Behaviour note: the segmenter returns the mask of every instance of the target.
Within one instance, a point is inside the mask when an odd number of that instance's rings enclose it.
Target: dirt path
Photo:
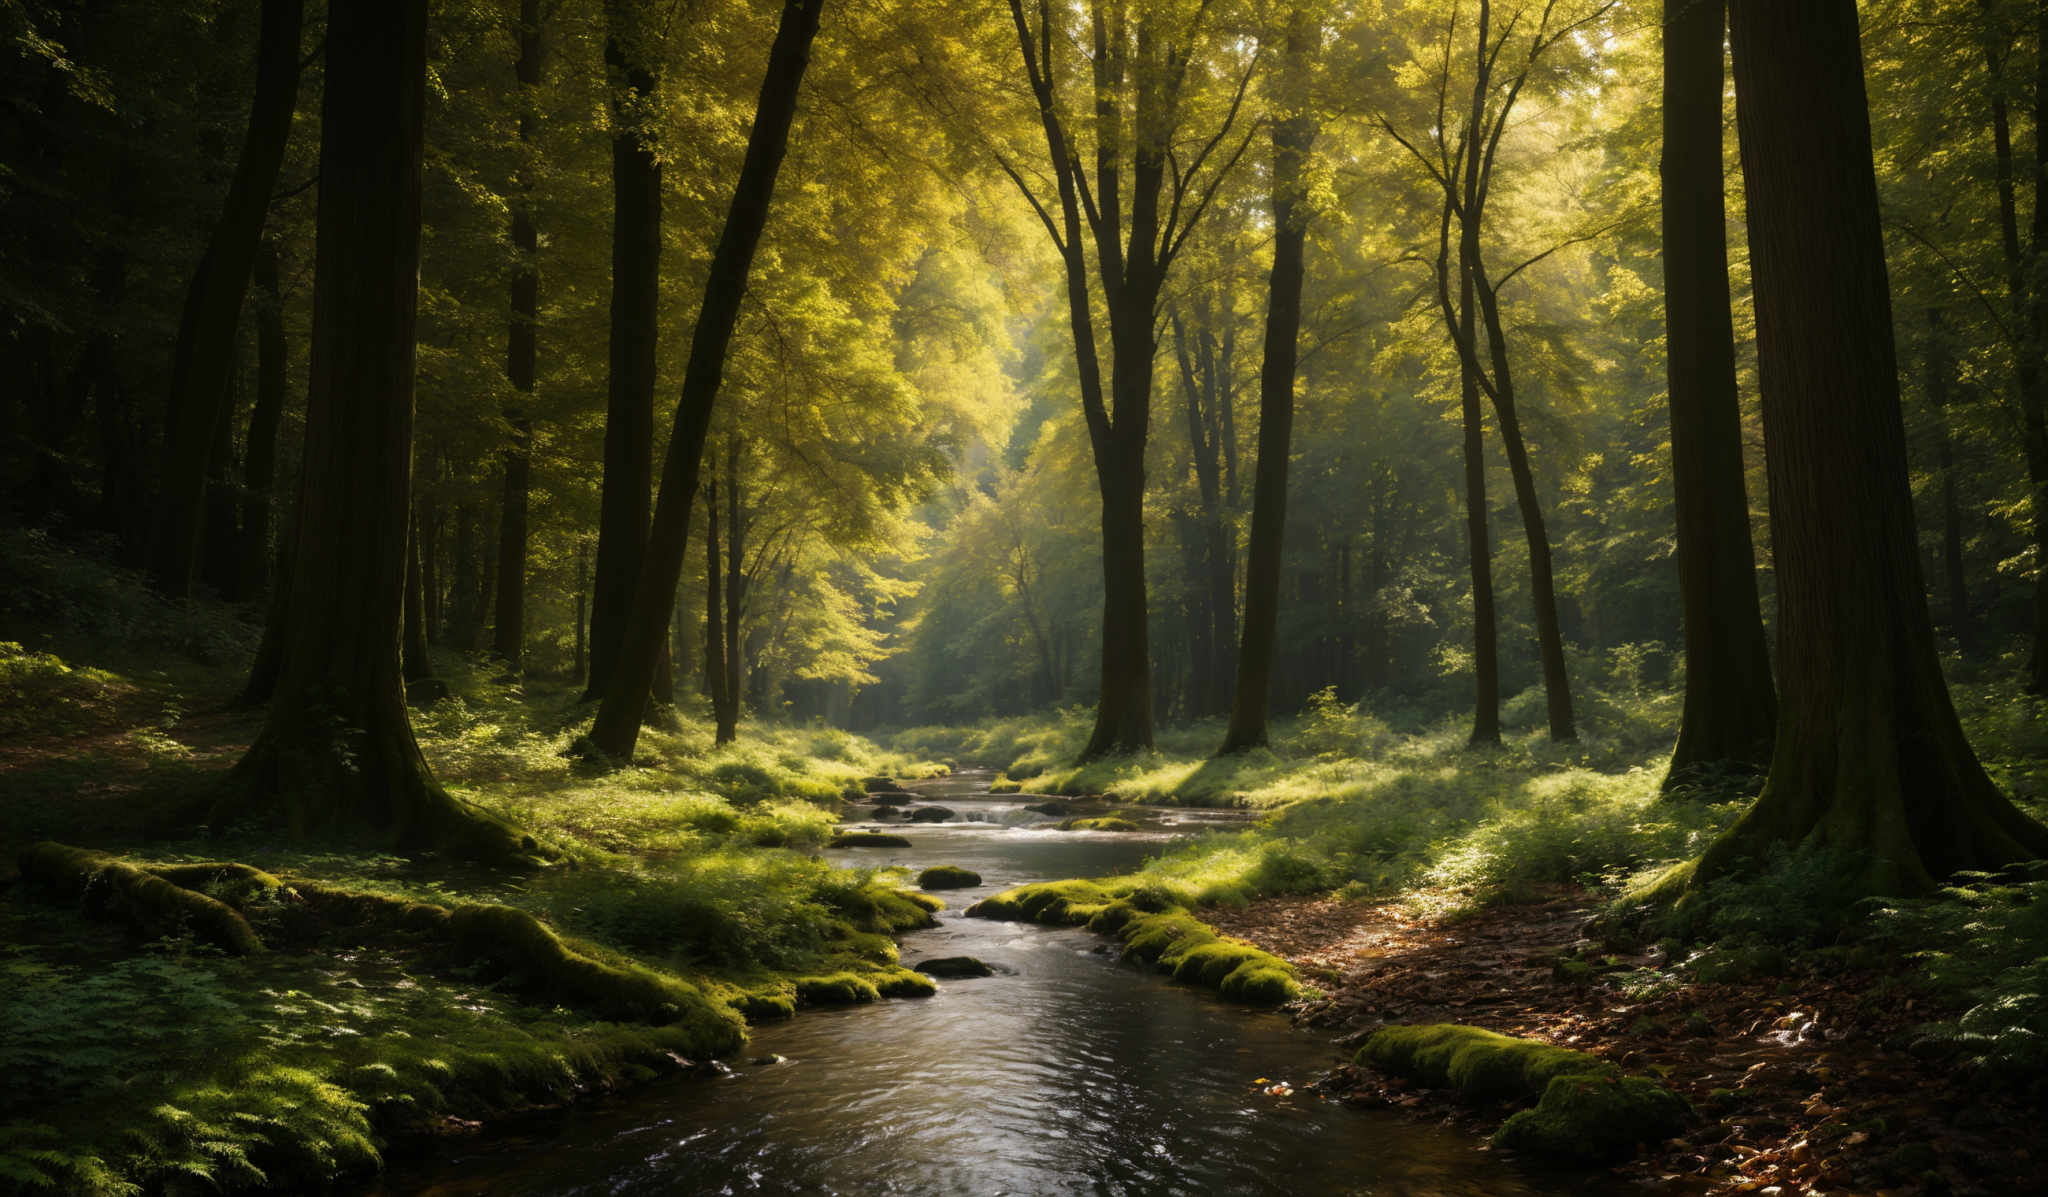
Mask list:
[[[1658,1075],[1701,1110],[1700,1123],[1689,1135],[1656,1146],[1619,1172],[1650,1183],[1704,1182],[1709,1192],[1998,1194],[2040,1192],[2039,1105],[1972,1084],[1942,1062],[1915,1057],[1902,1033],[1935,1015],[1891,966],[1859,971],[1793,963],[1785,976],[1738,983],[1696,983],[1657,953],[1604,958],[1581,935],[1593,904],[1582,895],[1560,892],[1537,902],[1500,907],[1461,921],[1435,923],[1397,905],[1289,898],[1263,900],[1246,909],[1204,911],[1211,924],[1294,961],[1328,996],[1299,1012],[1303,1023],[1336,1032],[1348,1046],[1384,1023],[1460,1022],[1579,1048],[1642,1074]],[[1504,1111],[1471,1109],[1362,1069],[1346,1068],[1330,1083],[1350,1101],[1399,1107],[1491,1131]],[[1577,946],[1605,972],[1573,979],[1555,968],[1558,956]]]

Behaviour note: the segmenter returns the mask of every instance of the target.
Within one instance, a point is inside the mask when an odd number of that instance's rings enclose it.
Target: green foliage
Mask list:
[[[1968,875],[1930,899],[1892,904],[1879,910],[1875,927],[1879,942],[1894,952],[1907,952],[1922,965],[1926,984],[1962,1012],[1920,1028],[1917,1036],[1926,1049],[1952,1053],[1957,1059],[2002,1083],[2020,1086],[2038,1085],[2048,1062],[2048,869],[2038,864],[2005,876]]]

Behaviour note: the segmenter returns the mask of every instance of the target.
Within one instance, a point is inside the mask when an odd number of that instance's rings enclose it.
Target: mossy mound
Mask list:
[[[911,810],[907,816],[910,821],[924,823],[936,823],[949,821],[955,817],[956,811],[940,806],[926,806]]]
[[[933,915],[945,905],[940,899],[881,881],[873,881],[859,888],[842,891],[832,895],[832,908],[857,931],[888,935],[937,925]]]
[[[683,1023],[700,1031],[707,1055],[732,1049],[744,1042],[744,1024],[739,1013],[685,981],[630,963],[608,963],[565,941],[529,913],[512,907],[486,904],[466,904],[450,910],[449,929],[456,949],[505,970],[516,983],[567,1003],[597,1011],[606,1017],[654,1023]]]
[[[750,1024],[791,1019],[795,1013],[795,1003],[792,994],[777,990],[742,993],[730,999],[732,1005]]]
[[[896,791],[898,787],[897,782],[890,777],[877,775],[861,779],[861,785],[868,793],[889,792]]]
[[[916,881],[919,888],[928,890],[978,887],[982,882],[980,874],[971,870],[952,865],[941,865],[928,868],[918,874]]]
[[[897,967],[874,979],[877,991],[882,997],[895,998],[916,998],[933,996],[937,991],[937,987],[930,977],[918,971]]]
[[[1100,816],[1072,819],[1060,825],[1060,830],[1111,832],[1135,832],[1141,830],[1140,826],[1131,820],[1113,816]]]
[[[1589,1055],[1536,1040],[1516,1038],[1475,1027],[1452,1024],[1387,1026],[1368,1038],[1357,1053],[1356,1062],[1431,1087],[1455,1089],[1469,1097],[1481,1100],[1540,1097],[1553,1079],[1562,1076],[1591,1076],[1612,1074],[1614,1068]]]
[[[795,983],[795,996],[798,1004],[810,1006],[863,1003],[877,1001],[881,995],[875,984],[853,972],[847,971],[819,976],[800,978]]]
[[[1545,1087],[1538,1105],[1511,1116],[1492,1137],[1494,1146],[1527,1152],[1561,1162],[1584,1164],[1606,1163],[1628,1158],[1642,1145],[1660,1142],[1681,1133],[1693,1112],[1685,1099],[1648,1079],[1607,1074],[1554,1076]]]
[[[992,794],[1010,794],[1022,792],[1022,782],[1012,779],[1005,775],[999,775],[989,783],[988,792]]]
[[[849,832],[836,835],[826,844],[827,848],[884,847],[910,847],[910,841],[904,837],[894,834],[871,832]]]
[[[1074,880],[1028,884],[984,899],[967,909],[968,916],[1088,927],[1091,931],[1118,937],[1125,945],[1125,957],[1152,963],[1178,980],[1216,990],[1228,999],[1261,1006],[1275,1006],[1302,996],[1303,989],[1288,962],[1246,943],[1225,940],[1161,889],[1147,886],[1117,894],[1095,882]]]

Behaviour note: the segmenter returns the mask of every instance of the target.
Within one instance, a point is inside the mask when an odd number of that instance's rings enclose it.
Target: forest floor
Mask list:
[[[1582,891],[1560,886],[1552,896],[1450,920],[1424,915],[1405,903],[1281,897],[1203,913],[1213,926],[1290,960],[1326,994],[1299,1010],[1298,1019],[1353,1046],[1383,1024],[1459,1023],[1542,1040],[1602,1057],[1631,1073],[1654,1075],[1692,1102],[1701,1115],[1693,1129],[1621,1167],[1622,1174],[1648,1181],[1705,1180],[1711,1192],[1816,1193],[2018,1193],[2038,1190],[2040,1105],[2013,1090],[1986,1086],[1945,1057],[1909,1049],[1911,1031],[1934,1014],[1929,997],[1901,987],[1897,960],[1844,961],[1842,954],[1773,961],[1768,978],[1700,981],[1661,950],[1608,955],[1586,937],[1588,922],[1604,905]],[[1324,1091],[1356,1104],[1399,1109],[1485,1134],[1505,1111],[1462,1103],[1444,1092],[1411,1087],[1369,1068],[1347,1066],[1323,1083]],[[1561,977],[1558,961],[1598,961],[1594,976]]]

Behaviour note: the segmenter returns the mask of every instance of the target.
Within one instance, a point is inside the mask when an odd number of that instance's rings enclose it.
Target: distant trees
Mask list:
[[[512,250],[516,257],[512,267],[506,374],[521,403],[505,412],[512,438],[503,455],[503,485],[497,558],[496,606],[493,623],[493,654],[516,674],[523,663],[529,495],[533,429],[529,404],[535,384],[538,322],[539,264],[532,177],[537,167],[536,127],[543,54],[540,0],[520,0],[515,41],[518,47],[515,69],[519,99],[518,135],[520,156],[511,223]]]
[[[1663,140],[1660,163],[1668,392],[1677,543],[1684,611],[1685,700],[1681,729],[1664,784],[1668,790],[1717,767],[1761,772],[1768,766],[1777,708],[1756,585],[1744,467],[1728,277],[1722,159],[1725,0],[1668,0],[1663,31]]]
[[[1953,710],[1935,650],[1915,534],[1855,0],[1784,4],[1769,0],[1733,0],[1730,11],[1778,585],[1780,711],[1769,775],[1757,803],[1697,862],[1695,887],[1759,861],[1774,844],[1837,852],[1868,890],[1890,893],[1923,891],[1958,870],[1999,866],[2048,854],[2048,832],[2000,795],[1977,761]]]

